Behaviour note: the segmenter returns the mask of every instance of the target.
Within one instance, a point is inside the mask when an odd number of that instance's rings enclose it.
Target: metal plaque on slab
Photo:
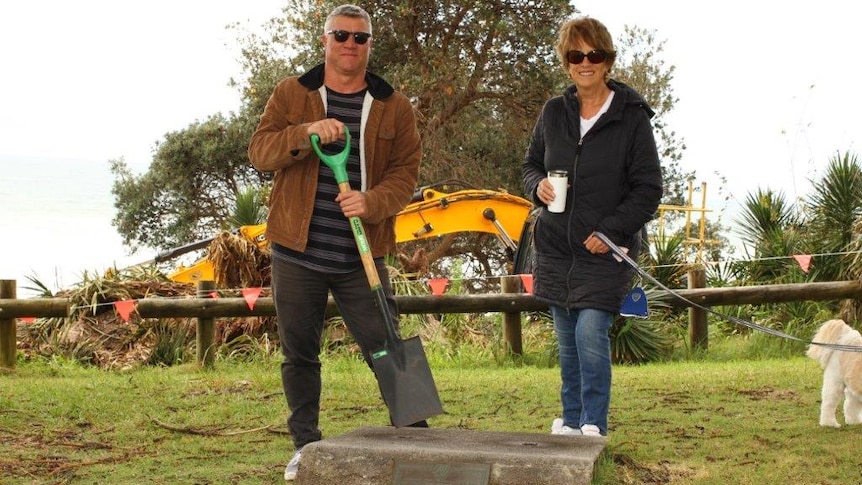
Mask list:
[[[451,463],[425,462],[396,462],[392,485],[489,485],[491,464]]]

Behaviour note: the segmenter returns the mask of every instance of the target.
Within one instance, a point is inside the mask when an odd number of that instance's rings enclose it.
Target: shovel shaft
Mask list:
[[[375,296],[384,320],[387,333],[388,344],[391,348],[400,340],[394,326],[393,317],[386,302],[380,278],[377,271],[362,222],[359,217],[353,216],[348,219],[370,287]],[[350,147],[350,135],[349,131],[345,125],[345,146],[341,153],[330,155],[323,152],[319,145],[319,137],[314,133],[310,138],[313,149],[323,163],[332,170],[341,193],[349,192],[351,189],[346,168]]]
[[[362,263],[366,273],[368,281],[373,292],[382,286],[373,258],[361,218],[354,216],[349,217],[349,223],[357,245]],[[348,182],[343,182],[338,184],[340,193],[344,193],[351,190]]]
[[[351,216],[349,221],[359,252],[369,285],[376,298],[377,304],[384,320],[387,334],[388,343],[390,347],[394,346],[400,339],[397,334],[393,322],[393,317],[386,302],[380,278],[375,264],[373,258],[363,225],[359,217]],[[349,183],[339,183],[339,189],[341,193],[350,190]]]

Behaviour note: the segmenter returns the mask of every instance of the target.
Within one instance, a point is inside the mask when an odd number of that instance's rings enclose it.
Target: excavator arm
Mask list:
[[[462,182],[450,181],[421,188],[416,194],[412,202],[396,215],[395,222],[396,243],[401,243],[442,236],[454,233],[469,232],[489,233],[497,236],[505,247],[510,260],[515,258],[519,242],[533,206],[530,201],[506,192],[473,188]],[[179,266],[168,278],[178,282],[195,283],[201,280],[212,280],[214,276],[212,263],[205,257],[188,267]],[[239,227],[238,233],[262,249],[268,245],[264,235],[266,224]],[[453,191],[444,191],[449,187],[459,187]],[[200,241],[183,247],[196,246]]]
[[[497,235],[506,248],[514,251],[523,225],[532,207],[529,201],[505,192],[470,188],[449,193],[426,187],[421,193],[421,199],[415,200],[397,214],[395,223],[396,241],[400,243],[426,238],[461,232],[479,232]]]

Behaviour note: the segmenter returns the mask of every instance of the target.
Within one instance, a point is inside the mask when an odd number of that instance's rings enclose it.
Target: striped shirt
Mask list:
[[[328,273],[345,273],[361,268],[361,262],[355,240],[348,221],[335,199],[339,192],[333,171],[320,161],[317,186],[307,245],[305,252],[298,252],[277,244],[272,243],[273,257],[280,257],[313,270]],[[361,190],[361,176],[359,143],[362,108],[366,90],[351,94],[341,94],[327,88],[327,117],[338,119],[348,127],[351,137],[351,145],[347,165],[347,172],[350,185],[353,190]],[[340,140],[322,147],[322,151],[327,154],[340,153],[344,148],[344,141]]]

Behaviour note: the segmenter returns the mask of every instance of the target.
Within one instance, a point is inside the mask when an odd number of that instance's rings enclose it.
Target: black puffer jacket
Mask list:
[[[611,80],[607,84],[615,93],[610,108],[580,140],[580,109],[575,86],[570,86],[563,94],[548,101],[539,116],[522,168],[525,191],[541,209],[534,231],[533,291],[536,298],[554,305],[569,308],[591,308],[617,312],[629,290],[634,269],[612,258],[612,254],[592,255],[582,244],[593,231],[602,232],[619,246],[629,248],[631,257],[636,258],[640,248],[640,232],[656,211],[662,195],[662,180],[659,160],[650,120],[654,113],[641,96],[625,84]],[[566,170],[570,176],[565,212],[550,213],[536,196],[537,184],[552,170]]]

